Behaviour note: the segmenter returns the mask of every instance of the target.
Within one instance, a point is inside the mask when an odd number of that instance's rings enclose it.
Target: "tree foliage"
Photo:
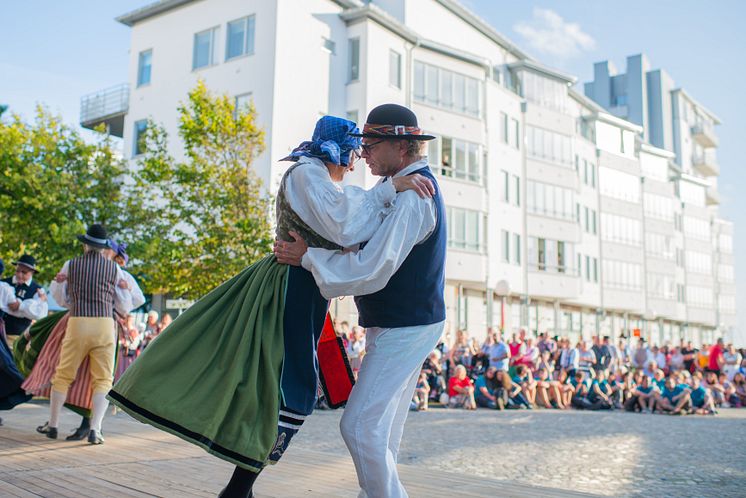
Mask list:
[[[129,244],[130,269],[139,279],[144,291],[191,297],[199,297],[270,251],[273,238],[270,221],[273,204],[252,168],[252,163],[264,149],[264,133],[257,124],[254,106],[236,109],[233,99],[225,95],[212,95],[201,81],[180,107],[178,134],[184,151],[177,160],[170,152],[176,148],[161,125],[150,122],[141,144],[142,154],[128,164],[116,151],[111,139],[101,131],[92,143],[87,143],[80,134],[40,106],[32,123],[25,123],[17,114],[0,120],[0,255],[6,262],[26,252],[35,256],[41,269],[38,279],[47,283],[66,260],[80,253],[80,245],[75,236],[84,232],[89,223],[102,222],[112,236]]]

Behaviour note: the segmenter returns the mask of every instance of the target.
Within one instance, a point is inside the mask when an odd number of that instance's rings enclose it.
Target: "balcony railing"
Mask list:
[[[701,121],[692,126],[691,130],[694,140],[704,147],[716,147],[718,144],[718,139],[715,134],[714,125],[711,123],[705,121]]]
[[[693,166],[697,172],[704,176],[718,176],[720,172],[719,165],[717,160],[716,151],[713,149],[705,149],[704,151],[693,156],[692,161]]]
[[[101,124],[105,124],[109,133],[114,136],[123,137],[124,117],[128,111],[129,97],[129,86],[126,84],[121,84],[92,94],[81,97],[81,102],[80,121],[82,126],[89,129],[93,129]]]

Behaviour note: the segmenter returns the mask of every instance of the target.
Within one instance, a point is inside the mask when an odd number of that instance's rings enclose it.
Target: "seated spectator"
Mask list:
[[[453,408],[462,407],[468,410],[476,410],[476,402],[474,398],[474,387],[471,380],[467,376],[466,368],[462,365],[457,365],[455,369],[455,375],[449,379],[448,387],[449,403],[449,407]]]
[[[742,355],[738,352],[733,344],[728,344],[726,351],[723,354],[724,363],[723,370],[728,376],[728,380],[732,381],[735,375],[738,371],[742,361]]]
[[[471,342],[469,341],[468,332],[460,329],[456,331],[456,340],[450,350],[449,355],[449,372],[455,372],[456,366],[460,365],[467,366],[471,366],[471,358],[476,352],[472,350]]]
[[[583,371],[577,371],[574,377],[570,379],[570,382],[573,387],[573,393],[571,401],[572,406],[578,409],[587,409],[593,404],[589,401],[588,396],[590,388],[590,383],[589,379]]]
[[[539,359],[539,349],[535,346],[533,338],[527,338],[525,342],[525,350],[522,357],[516,360],[515,365],[525,365],[531,372],[535,371],[537,367],[537,363]]]
[[[735,391],[735,393],[738,398],[738,402],[736,406],[741,407],[746,406],[746,377],[742,372],[737,372],[734,376],[732,381]]]
[[[727,401],[725,394],[725,388],[719,383],[717,375],[713,372],[707,372],[704,379],[703,384],[710,392],[716,407],[725,407],[724,405]]]
[[[697,375],[692,378],[691,390],[690,394],[692,409],[698,414],[708,414],[712,415],[717,414],[712,397],[707,389],[701,385],[701,381]]]
[[[669,413],[673,415],[679,415],[684,413],[683,410],[688,409],[691,403],[689,391],[676,384],[676,380],[673,376],[669,376],[666,380],[664,388],[656,400],[655,407],[656,411],[663,413]]]
[[[488,367],[486,371],[476,379],[474,387],[476,404],[480,407],[503,410],[505,407],[505,401],[502,396],[498,397],[496,392],[498,387],[495,381],[495,377],[497,370],[495,367]]]
[[[521,391],[527,400],[530,406],[536,406],[536,383],[531,376],[528,368],[524,365],[519,364],[515,368],[515,374],[512,379],[513,382],[521,387]]]
[[[532,408],[523,394],[520,386],[512,382],[507,372],[501,370],[497,370],[495,376],[495,382],[497,386],[496,396],[507,399],[506,408],[517,409],[521,408],[530,409]]]
[[[669,371],[680,371],[684,369],[684,356],[682,353],[680,348],[673,348],[671,357],[669,365]]]
[[[539,360],[537,364],[537,371],[543,368],[547,373],[550,380],[554,379],[555,365],[550,352],[545,350],[540,356]]]
[[[538,400],[543,407],[548,408],[560,409],[564,407],[558,381],[555,381],[550,378],[548,372],[544,367],[540,367],[537,371],[535,377],[537,396]]]
[[[609,373],[608,383],[611,390],[611,398],[613,405],[616,409],[621,409],[625,399],[625,378],[629,375],[619,372]]]
[[[446,383],[441,362],[441,354],[439,349],[433,350],[425,361],[422,370],[427,376],[429,388],[429,395],[431,399],[438,400],[442,394],[446,392]]]
[[[606,378],[606,374],[605,370],[598,370],[596,373],[596,378],[593,379],[588,394],[588,399],[591,403],[590,410],[609,409],[613,408],[611,397],[612,391]]]
[[[639,411],[643,413],[649,413],[654,410],[657,397],[659,392],[656,386],[648,376],[642,376],[640,384],[635,387],[629,399],[625,402],[624,407],[627,411]]]
[[[512,333],[512,340],[508,345],[510,353],[510,366],[514,366],[516,364],[521,360],[525,353],[525,337],[526,333],[524,329],[521,329],[518,335]]]
[[[658,390],[661,391],[664,389],[666,380],[665,373],[660,369],[655,368],[650,374]]]
[[[427,375],[424,371],[422,371],[416,385],[415,391],[411,407],[412,411],[424,411],[428,410],[428,404],[430,387],[429,387]]]
[[[725,400],[723,407],[725,408],[737,405],[739,403],[739,399],[736,393],[735,387],[733,383],[728,380],[727,373],[721,372],[718,377],[718,381],[721,386],[723,386],[723,392]]]
[[[571,382],[571,378],[565,370],[560,370],[558,374],[557,382],[561,397],[562,403],[560,406],[564,409],[570,408],[574,391],[574,387]]]

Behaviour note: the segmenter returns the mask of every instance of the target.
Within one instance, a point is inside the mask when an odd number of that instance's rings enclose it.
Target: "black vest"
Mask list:
[[[445,320],[444,288],[445,284],[445,265],[447,238],[446,213],[439,185],[427,166],[411,173],[425,176],[434,184],[436,192],[433,198],[436,209],[437,221],[434,230],[426,240],[415,246],[397,271],[391,278],[384,289],[372,294],[354,297],[359,313],[359,324],[364,327],[373,327],[394,328],[433,324]]]
[[[9,277],[1,281],[10,284],[14,289],[15,296],[20,300],[33,299],[37,292],[42,287],[33,280],[30,285],[24,284],[13,284],[13,277]],[[7,335],[20,335],[32,324],[30,319],[16,317],[5,313],[3,318]]]

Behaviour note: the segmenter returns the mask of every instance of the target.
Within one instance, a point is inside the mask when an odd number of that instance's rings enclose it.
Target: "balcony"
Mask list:
[[[692,126],[691,131],[694,140],[702,146],[705,147],[718,147],[718,139],[714,131],[714,126],[710,123],[702,121]]]
[[[718,176],[720,172],[719,165],[717,160],[716,151],[713,149],[705,149],[702,153],[693,155],[692,164],[695,171],[705,177],[712,176]]]
[[[129,86],[126,84],[122,84],[91,94],[81,97],[80,123],[84,128],[93,129],[104,123],[109,134],[120,138],[123,136],[125,116],[128,110],[129,98]]]
[[[715,187],[706,187],[706,203],[708,206],[719,205],[721,202],[721,198],[719,193]]]

